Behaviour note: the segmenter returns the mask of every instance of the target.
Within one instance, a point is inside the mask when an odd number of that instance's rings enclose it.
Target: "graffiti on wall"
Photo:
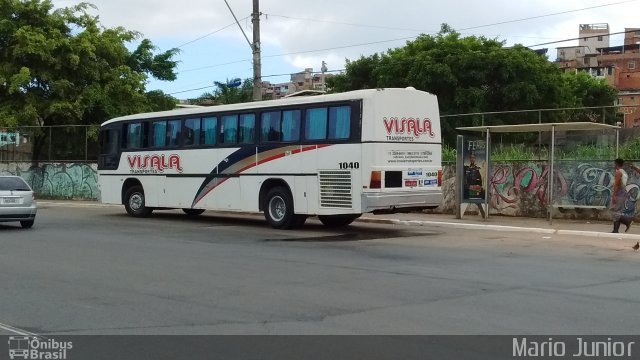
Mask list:
[[[27,181],[40,198],[63,199],[72,199],[95,200],[99,198],[98,178],[96,165],[83,163],[43,163],[39,164],[25,163],[7,163],[5,164],[0,164],[0,174],[8,174],[20,176]]]
[[[549,189],[550,168],[546,162],[511,162],[494,164],[491,170],[491,178],[489,183],[490,195],[489,201],[492,213],[497,214],[515,216],[545,216]],[[614,171],[613,166],[607,162],[584,162],[564,161],[558,162],[554,170],[554,181],[553,196],[555,204],[595,206],[603,206],[608,209],[612,199]],[[628,195],[625,205],[625,209],[628,214],[635,213],[637,203],[640,198],[640,174],[630,168],[626,168],[629,178],[626,188]],[[453,212],[455,205],[455,180],[448,189],[447,176],[455,176],[455,171],[447,171],[447,167],[454,170],[454,166],[446,166],[444,173],[445,177],[444,188],[445,202],[441,210],[448,212]],[[596,217],[608,217],[608,210],[597,212]]]

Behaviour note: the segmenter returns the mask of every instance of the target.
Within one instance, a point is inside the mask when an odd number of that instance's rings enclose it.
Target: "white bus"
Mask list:
[[[268,223],[274,228],[287,229],[302,226],[308,216],[317,216],[327,226],[346,226],[365,213],[389,213],[436,207],[442,203],[441,174],[441,140],[438,104],[435,95],[409,88],[363,90],[346,93],[140,114],[116,118],[102,124],[100,136],[99,175],[102,203],[123,204],[130,215],[142,218],[159,209],[182,209],[187,215],[198,215],[207,210],[247,212],[263,212]]]

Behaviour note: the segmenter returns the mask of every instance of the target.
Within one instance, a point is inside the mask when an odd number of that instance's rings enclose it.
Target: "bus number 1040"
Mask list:
[[[360,166],[359,162],[342,162],[344,163],[339,163],[339,166],[341,170],[352,169],[359,169],[360,167]]]

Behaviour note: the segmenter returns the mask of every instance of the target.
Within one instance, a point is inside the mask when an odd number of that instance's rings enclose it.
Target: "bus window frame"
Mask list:
[[[120,128],[120,148],[121,152],[150,151],[160,151],[169,149],[173,151],[182,150],[218,149],[265,145],[271,146],[279,144],[288,145],[305,145],[362,143],[362,119],[363,99],[351,99],[344,101],[333,101],[269,107],[257,107],[248,111],[217,111],[178,116],[174,115],[154,118],[140,118],[107,125],[107,127],[115,126]],[[142,148],[130,149],[124,147],[126,139],[122,135],[129,123],[142,123],[144,132],[143,137],[149,139],[152,122],[178,120],[183,122],[187,119],[193,119],[197,117],[201,118],[201,134],[202,138],[199,146],[183,146],[182,141],[178,147],[171,147],[167,146],[159,148],[146,145]],[[304,135],[306,130],[306,110],[312,108],[327,107],[327,114],[329,107],[351,106],[350,137],[345,139],[306,140]],[[298,141],[284,142],[286,141],[272,142],[263,141],[260,137],[260,124],[262,112],[272,112],[277,111],[281,112],[300,110],[300,132]],[[238,134],[236,134],[236,144],[220,143],[222,120],[222,116],[234,115],[238,116],[238,127],[241,114],[254,113],[256,118],[254,130],[254,142],[249,144],[238,144]],[[217,118],[216,129],[216,145],[204,144],[204,132],[202,126],[204,119],[213,117]],[[328,120],[327,116],[327,131],[329,131]]]

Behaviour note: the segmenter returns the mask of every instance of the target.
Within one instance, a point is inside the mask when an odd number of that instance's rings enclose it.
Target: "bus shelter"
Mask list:
[[[487,148],[485,152],[486,160],[486,174],[487,184],[484,199],[484,211],[482,211],[485,218],[489,217],[489,200],[492,188],[488,185],[491,178],[491,154],[490,147],[492,134],[518,133],[535,132],[539,133],[548,132],[551,134],[551,143],[548,160],[549,164],[549,175],[547,183],[547,216],[550,223],[553,221],[553,210],[559,208],[578,208],[605,209],[605,206],[596,206],[556,204],[553,193],[554,185],[556,141],[556,136],[558,132],[575,131],[615,131],[616,144],[615,149],[616,157],[618,157],[619,145],[619,126],[589,122],[572,122],[568,123],[542,123],[530,124],[508,125],[463,127],[457,128],[458,131],[484,134]],[[458,192],[456,202],[459,210],[463,201],[461,198],[461,192]],[[463,174],[458,170],[462,168],[461,159],[460,154],[458,160],[457,174]],[[461,184],[461,179],[456,182]]]

